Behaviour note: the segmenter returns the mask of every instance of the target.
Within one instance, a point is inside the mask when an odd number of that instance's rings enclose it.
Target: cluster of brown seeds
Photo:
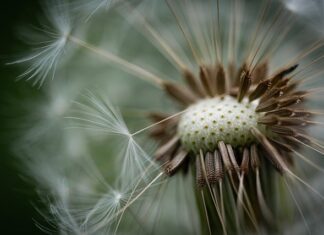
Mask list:
[[[169,82],[165,82],[164,87],[167,94],[182,105],[188,107],[201,99],[205,99],[217,96],[228,96],[235,97],[239,103],[246,96],[250,102],[258,99],[258,104],[254,112],[265,114],[259,118],[258,123],[266,126],[273,134],[277,138],[271,138],[271,136],[266,136],[257,129],[252,129],[251,132],[258,141],[254,144],[260,144],[263,150],[268,153],[271,161],[277,169],[282,173],[284,157],[280,156],[278,150],[285,146],[285,150],[287,151],[300,141],[308,140],[303,130],[305,126],[312,123],[311,119],[312,113],[301,108],[302,102],[308,92],[297,90],[298,82],[293,80],[289,75],[297,68],[297,64],[282,70],[271,77],[267,77],[268,65],[265,63],[256,67],[252,73],[244,66],[237,71],[236,81],[232,82],[229,77],[225,72],[223,66],[218,65],[214,67],[200,66],[199,80],[189,71],[184,71],[184,76],[187,86],[185,87]],[[165,163],[165,169],[167,174],[172,175],[180,168],[190,154],[189,152],[182,148],[181,142],[177,132],[177,126],[179,123],[179,117],[174,117],[156,126],[151,134],[162,143],[160,147],[156,152],[156,160]],[[215,150],[221,152],[220,156],[224,165],[227,163],[226,156],[230,154],[231,160],[229,165],[237,166],[237,161],[243,157],[236,158],[231,146],[227,145],[227,151],[220,147],[221,141]],[[155,113],[151,115],[153,121],[160,121],[166,119],[168,115]],[[229,72],[228,74],[236,74],[233,72]],[[243,148],[249,146],[240,146]]]
[[[307,92],[298,90],[299,81],[292,81],[292,73],[299,65],[294,65],[283,69],[271,76],[268,75],[268,63],[261,63],[252,71],[245,65],[236,71],[231,67],[226,73],[223,65],[211,66],[201,66],[198,78],[191,71],[184,71],[183,76],[187,86],[182,86],[169,82],[164,82],[164,89],[167,94],[185,108],[187,108],[203,99],[210,99],[214,97],[234,97],[240,104],[244,98],[251,102],[257,101],[255,113],[260,114],[257,123],[267,129],[266,133],[257,128],[253,127],[249,130],[255,141],[235,147],[223,141],[218,141],[212,151],[207,151],[202,148],[198,151],[194,152],[184,146],[177,130],[180,120],[179,116],[169,119],[167,114],[159,114],[155,113],[151,115],[152,120],[161,122],[150,132],[161,144],[155,154],[155,160],[161,163],[167,175],[172,176],[180,170],[187,172],[190,165],[193,165],[196,172],[196,182],[197,188],[203,190],[207,184],[209,189],[221,182],[227,173],[232,177],[236,175],[238,179],[249,173],[250,169],[258,173],[254,178],[256,182],[260,181],[259,171],[263,166],[268,167],[272,165],[280,174],[285,174],[293,163],[292,154],[302,143],[308,143],[312,141],[305,131],[306,126],[313,123],[311,119],[314,113],[303,109],[302,105]],[[260,213],[265,214],[265,204],[260,184],[255,184],[254,192],[258,197]],[[244,182],[232,180],[232,186],[238,199],[242,193],[240,188],[244,187]],[[242,206],[252,221],[257,209],[250,210],[248,206],[249,201],[248,196]],[[211,197],[215,200],[219,194],[218,190],[211,190]],[[225,215],[219,212],[220,219]]]

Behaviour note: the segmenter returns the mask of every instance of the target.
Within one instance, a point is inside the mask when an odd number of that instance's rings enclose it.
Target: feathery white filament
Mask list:
[[[67,10],[63,2],[59,1],[54,4],[50,0],[45,6],[46,15],[49,25],[43,25],[35,32],[29,33],[28,37],[34,37],[30,43],[35,46],[31,53],[23,58],[8,64],[28,64],[28,68],[18,78],[26,78],[26,80],[34,80],[33,85],[37,85],[41,86],[49,75],[54,78],[55,71],[60,61],[60,60],[66,49],[67,40],[71,30],[71,20]]]
[[[98,230],[104,227],[111,227],[109,226],[112,222],[112,218],[121,208],[121,207],[126,200],[126,196],[122,193],[118,191],[114,190],[112,190],[112,191],[102,196],[89,212],[87,215],[85,220],[83,224],[87,231],[95,234]]]
[[[82,0],[74,2],[71,3],[76,12],[80,12],[86,14],[86,18],[87,20],[89,19],[96,13],[102,9],[105,10],[109,9],[117,0]]]
[[[76,127],[86,128],[92,129],[98,131],[103,131],[109,134],[115,134],[122,135],[127,137],[131,136],[128,129],[119,111],[114,108],[109,102],[97,96],[90,92],[84,95],[85,99],[84,103],[79,102],[75,102],[79,107],[78,111],[77,109],[75,113],[80,115],[72,117],[67,117],[68,119],[72,119],[76,121]]]
[[[129,131],[119,111],[114,108],[109,102],[102,99],[89,92],[85,97],[87,102],[83,103],[75,102],[81,109],[76,112],[84,117],[75,116],[77,117],[66,117],[76,121],[75,127],[79,127],[97,131],[103,131],[110,135],[122,135],[121,141],[122,145],[120,150],[120,154],[122,162],[121,178],[121,184],[125,187],[138,177],[144,170],[145,166],[151,162],[151,160],[147,153],[138,145],[133,136]]]
[[[119,178],[122,188],[126,188],[136,180],[139,178],[143,178],[146,179],[149,173],[146,171],[146,167],[150,164],[156,164],[151,160],[149,156],[140,145],[136,142],[132,136],[128,137],[127,145],[125,142],[121,152],[122,166],[120,176],[121,174],[120,180]]]

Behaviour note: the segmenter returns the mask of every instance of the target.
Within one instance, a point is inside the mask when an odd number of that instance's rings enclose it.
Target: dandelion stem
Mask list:
[[[131,63],[110,52],[101,49],[90,44],[75,37],[70,35],[68,38],[70,41],[99,55],[106,59],[113,64],[118,66],[121,69],[143,80],[148,81],[152,83],[158,87],[161,87],[163,83],[163,79],[141,67],[137,65]]]

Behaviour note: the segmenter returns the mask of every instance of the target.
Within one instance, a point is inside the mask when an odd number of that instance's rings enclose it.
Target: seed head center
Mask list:
[[[216,149],[218,141],[223,141],[227,144],[229,144],[234,147],[243,146],[255,141],[255,139],[250,131],[252,127],[262,129],[257,122],[260,115],[254,111],[259,101],[256,101],[251,103],[246,100],[244,100],[239,103],[236,99],[230,96],[225,96],[223,97],[216,97],[202,100],[190,106],[187,110],[181,117],[178,128],[178,133],[185,148],[191,151],[197,152],[201,149],[205,151],[212,151]]]

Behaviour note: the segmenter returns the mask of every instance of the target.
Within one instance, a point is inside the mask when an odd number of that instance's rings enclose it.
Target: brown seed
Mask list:
[[[183,76],[185,79],[185,80],[189,87],[198,97],[202,97],[206,96],[206,92],[205,94],[199,82],[199,81],[192,72],[188,70],[184,70],[183,72]]]
[[[260,166],[260,160],[258,154],[257,146],[254,144],[250,147],[251,161],[251,165],[253,170],[255,170],[259,168]]]
[[[285,86],[283,90],[284,94],[288,95],[289,94],[296,89],[300,82],[301,81],[294,81],[290,83]]]
[[[204,66],[200,66],[200,70],[199,74],[200,80],[206,93],[210,96],[213,97],[215,93],[214,94],[213,87],[213,83],[211,79],[210,75],[206,67]]]
[[[213,95],[217,94],[216,93],[216,83],[217,79],[216,78],[217,70],[216,66],[207,66],[205,67],[212,87],[211,88]]]
[[[231,163],[233,167],[236,172],[239,172],[240,169],[235,156],[233,148],[231,145],[228,144],[226,145],[228,154],[230,158]]]
[[[214,152],[215,162],[215,170],[217,181],[219,181],[223,179],[224,175],[222,163],[222,160],[219,152],[217,151],[219,150],[215,150]]]
[[[251,85],[251,78],[248,72],[246,71],[242,73],[240,80],[239,91],[238,96],[237,98],[239,102],[241,102],[243,98],[249,90],[249,89]]]
[[[195,102],[198,99],[184,87],[182,87],[172,82],[165,82],[163,83],[165,91],[173,98],[177,101],[184,105],[188,105]]]
[[[267,137],[262,134],[258,129],[252,127],[251,132],[262,146],[267,154],[264,155],[268,158],[268,159],[278,171],[280,174],[284,174],[286,172],[287,168],[285,163],[282,159],[282,157],[279,153],[277,149],[273,146],[267,138]]]
[[[275,86],[275,87],[279,88],[286,87],[288,82],[292,79],[290,78],[284,78],[278,82]]]
[[[157,122],[161,121],[169,117],[170,115],[170,114],[159,112],[150,112],[148,115],[148,116],[152,121]]]
[[[278,134],[286,136],[293,136],[297,133],[292,128],[283,126],[270,126],[271,131],[277,134]]]
[[[278,103],[277,99],[273,98],[270,99],[264,102],[260,102],[255,111],[258,112],[266,112],[274,110],[278,107]]]
[[[221,95],[225,93],[226,93],[227,85],[227,81],[225,71],[222,65],[218,65],[217,67],[216,80],[216,88],[217,94]]]
[[[224,142],[223,141],[219,141],[221,142],[218,142],[218,146],[220,153],[220,155],[224,164],[226,171],[230,171],[230,172],[234,171],[234,168],[231,162],[230,158],[228,154],[227,148]]]
[[[207,154],[205,156],[205,163],[206,173],[207,179],[209,184],[213,184],[217,183],[215,160],[215,158],[213,154],[209,152],[207,152]]]
[[[266,115],[268,116],[261,117],[258,121],[259,124],[270,125],[274,125],[278,123],[278,119],[277,116],[273,115]]]
[[[203,188],[206,184],[205,178],[203,172],[202,164],[201,163],[200,156],[199,153],[196,157],[196,184],[199,189]]]
[[[277,85],[277,84],[281,79],[295,70],[298,66],[298,64],[297,64],[295,65],[294,65],[288,68],[286,68],[282,70],[276,74],[271,78],[272,87],[276,85]]]
[[[288,96],[290,97],[286,97],[280,100],[278,104],[278,107],[283,108],[283,107],[287,107],[298,104],[302,101],[302,97],[300,96]]]
[[[168,134],[166,126],[162,125],[157,125],[153,127],[150,131],[150,136],[153,136],[151,137],[161,140],[159,139],[164,139],[169,133]]]
[[[298,117],[311,118],[313,115],[314,114],[310,112],[305,110],[293,110],[293,112],[291,116],[296,117]]]
[[[276,145],[281,149],[286,152],[291,152],[293,150],[291,146],[287,144],[282,141],[280,141],[276,139],[272,138],[271,141],[274,145]]]
[[[235,77],[235,86],[239,86],[241,77],[243,73],[248,70],[246,62],[244,62],[240,68],[239,68],[237,73]]]
[[[177,136],[175,136],[172,138],[164,144],[157,149],[155,153],[155,159],[158,161],[162,160],[162,158],[166,155],[170,154],[176,147],[179,143],[179,137]]]
[[[249,161],[250,155],[249,150],[246,146],[243,151],[243,156],[240,168],[242,173],[247,174],[249,170]]]
[[[252,79],[253,77],[252,82],[254,83],[258,83],[264,80],[265,79],[266,79],[268,72],[268,62],[263,62],[265,63],[258,64],[255,69],[253,73],[252,74]]]
[[[176,173],[179,168],[180,168],[182,164],[185,160],[188,155],[188,152],[185,150],[181,150],[177,152],[174,158],[167,163],[165,167],[165,173],[169,176],[171,176]]]
[[[271,98],[276,98],[280,96],[282,91],[280,88],[275,87],[267,91],[267,93],[261,98],[260,102],[264,102],[270,99]]]
[[[270,84],[269,80],[265,80],[265,81],[260,82],[255,89],[249,96],[249,101],[252,101],[259,98],[264,95],[268,88],[269,88],[269,84]]]
[[[266,113],[265,115],[276,115],[282,117],[287,117],[293,115],[293,111],[292,109],[288,109],[282,108],[284,109],[280,109],[272,111]]]
[[[155,138],[163,141],[164,140],[167,138],[172,138],[176,131],[175,125],[176,126],[178,122],[178,117],[176,117],[162,122],[158,124],[151,128],[150,133],[151,136]]]
[[[304,120],[300,118],[282,117],[284,118],[280,118],[278,123],[280,124],[278,125],[287,126],[306,126],[308,124],[307,121]]]

